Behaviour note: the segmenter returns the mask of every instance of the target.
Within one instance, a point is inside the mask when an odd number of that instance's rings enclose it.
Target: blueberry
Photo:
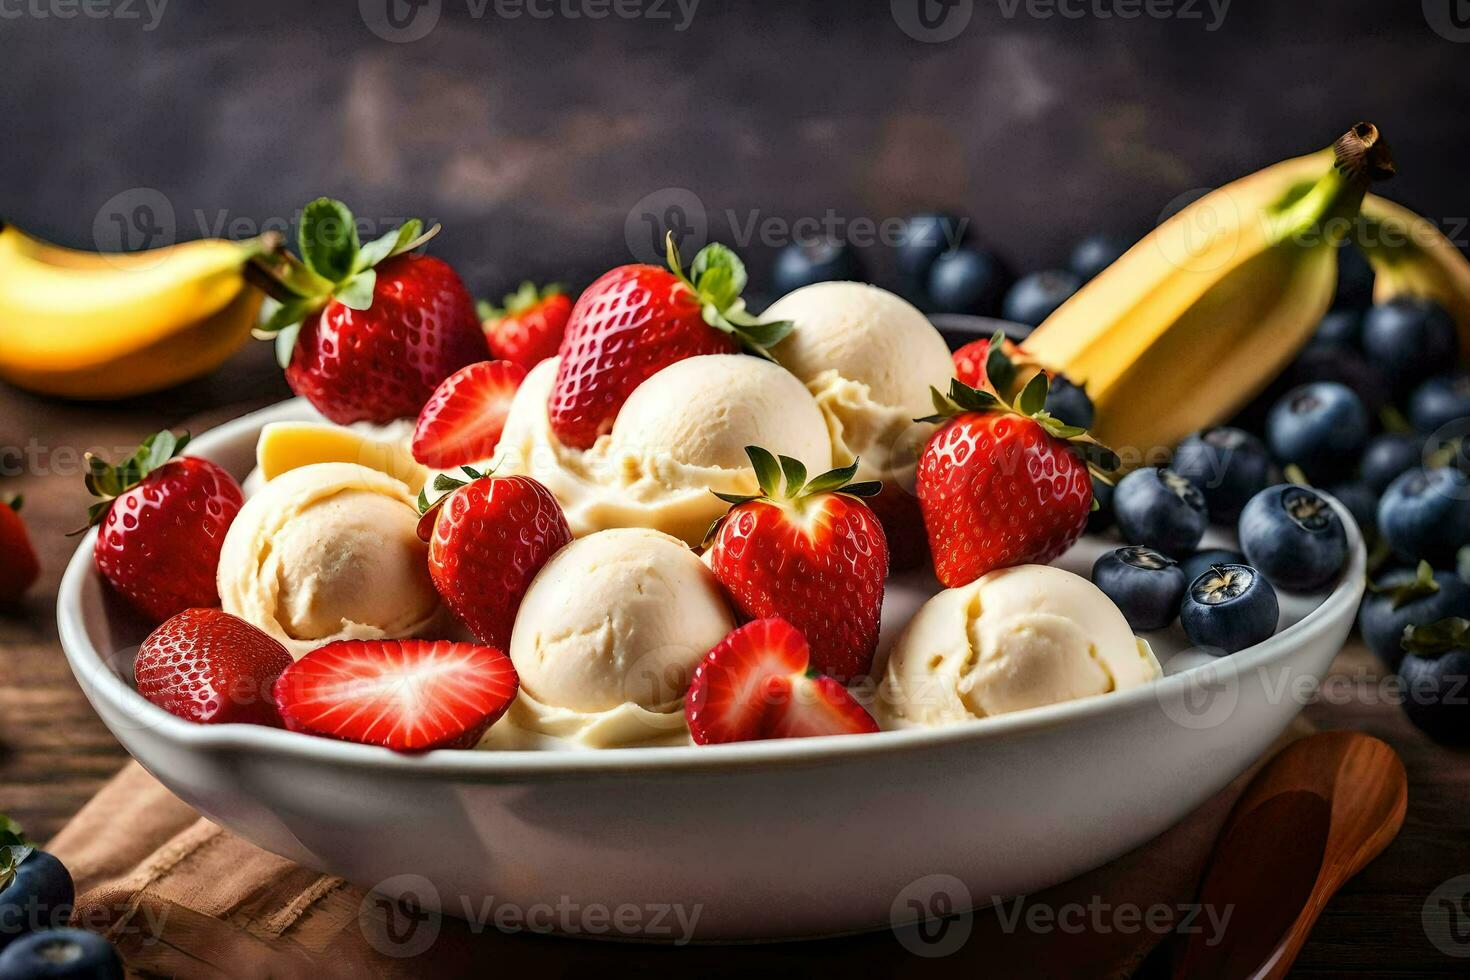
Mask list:
[[[1214,565],[1190,583],[1180,611],[1181,622],[1190,641],[1198,647],[1233,653],[1262,642],[1275,633],[1279,615],[1279,605],[1275,590],[1257,570],[1245,564]]]
[[[1370,361],[1380,366],[1385,377],[1396,393],[1406,393],[1428,378],[1443,371],[1458,359],[1458,344],[1455,323],[1448,313],[1436,303],[1415,297],[1402,296],[1371,308],[1365,317],[1363,327],[1363,347]]]
[[[1458,372],[1428,379],[1412,393],[1409,403],[1409,412],[1412,423],[1419,432],[1429,435],[1454,422],[1470,419],[1470,374]]]
[[[1238,538],[1249,563],[1276,587],[1296,591],[1311,591],[1326,585],[1338,575],[1346,562],[1348,553],[1347,535],[1339,516],[1326,499],[1309,488],[1291,484],[1271,486],[1255,496],[1243,510],[1239,524]]]
[[[1115,524],[1115,516],[1113,508],[1114,487],[1093,476],[1091,477],[1093,498],[1097,506],[1089,515],[1087,523],[1087,534],[1098,534],[1110,530]]]
[[[1334,308],[1365,308],[1372,304],[1375,279],[1374,270],[1360,249],[1351,242],[1345,242],[1338,249],[1338,278],[1336,294],[1333,304]]]
[[[1191,583],[1213,565],[1247,564],[1243,554],[1232,549],[1216,548],[1200,549],[1181,561],[1181,567],[1184,572],[1186,580]]]
[[[1417,436],[1401,433],[1384,433],[1370,439],[1362,455],[1359,466],[1361,480],[1376,493],[1381,495],[1392,481],[1403,473],[1423,464],[1424,442]]]
[[[998,310],[1007,285],[1007,274],[1001,261],[990,253],[967,247],[943,253],[932,262],[927,282],[928,308],[934,312],[941,313],[993,316]]]
[[[124,973],[120,959],[114,947],[100,935],[75,928],[57,928],[30,934],[12,944],[0,956],[0,979],[9,980],[122,980]]]
[[[1182,441],[1176,450],[1171,467],[1200,490],[1205,499],[1211,520],[1217,523],[1233,523],[1246,503],[1269,483],[1271,462],[1265,447],[1259,439],[1238,428],[1216,427],[1193,434]]]
[[[1377,518],[1378,528],[1394,551],[1408,561],[1427,560],[1436,567],[1451,567],[1460,548],[1470,543],[1470,478],[1456,469],[1444,468],[1427,470],[1423,468],[1407,471],[1392,482],[1381,498]]]
[[[1353,309],[1340,309],[1329,312],[1319,323],[1311,339],[1311,344],[1357,351],[1361,343],[1363,315],[1362,311]]]
[[[1376,513],[1380,497],[1362,481],[1350,481],[1329,487],[1328,492],[1347,509],[1360,529],[1365,534],[1376,527],[1377,520]]]
[[[1267,421],[1267,441],[1273,455],[1282,463],[1298,465],[1315,481],[1344,476],[1352,469],[1369,437],[1370,420],[1362,401],[1346,386],[1333,382],[1319,382],[1292,389],[1273,407]]]
[[[62,926],[68,921],[75,895],[72,878],[67,870],[57,858],[43,851],[33,850],[16,868],[13,880],[0,893],[0,950],[22,935],[36,929]],[[1,969],[0,976],[9,976]]]
[[[1114,509],[1118,526],[1127,542],[1178,556],[1187,555],[1196,548],[1209,522],[1205,499],[1196,487],[1173,470],[1160,467],[1137,470],[1120,481],[1114,492]]]
[[[1092,581],[1119,609],[1135,632],[1163,629],[1173,622],[1186,588],[1186,578],[1177,561],[1153,550],[1140,547],[1125,547],[1101,556],[1092,567]]]
[[[1094,405],[1082,386],[1077,385],[1063,375],[1057,374],[1051,377],[1044,409],[1058,419],[1067,424],[1085,429],[1091,428],[1095,416]]]
[[[1470,648],[1470,640],[1465,634],[1470,625],[1462,619],[1450,618],[1414,628],[1402,639],[1406,653],[1398,667],[1406,715],[1423,731],[1441,742],[1460,744],[1470,741]]]
[[[1006,319],[1034,326],[1039,325],[1078,290],[1083,283],[1076,274],[1069,271],[1054,270],[1030,274],[1018,280],[1005,296],[1003,307],[1003,315]]]
[[[783,295],[805,286],[826,281],[852,281],[865,279],[861,263],[856,253],[847,243],[828,239],[792,242],[778,254],[772,273],[772,287],[777,295]]]
[[[900,229],[896,246],[896,256],[904,292],[917,302],[924,302],[926,287],[932,266],[941,254],[959,248],[968,236],[968,220],[954,215],[935,212],[912,215],[905,220]]]
[[[1130,243],[1117,237],[1106,235],[1094,235],[1084,239],[1076,245],[1072,252],[1068,263],[1070,271],[1077,275],[1083,282],[1089,281],[1111,265],[1129,249]]]
[[[1470,587],[1451,571],[1434,572],[1427,562],[1421,562],[1417,570],[1399,569],[1389,573],[1373,583],[1360,606],[1358,624],[1364,640],[1390,669],[1396,669],[1404,655],[1402,640],[1405,627],[1426,625],[1451,617],[1470,618]]]

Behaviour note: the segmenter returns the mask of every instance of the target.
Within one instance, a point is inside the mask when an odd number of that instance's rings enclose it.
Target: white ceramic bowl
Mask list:
[[[958,889],[978,905],[1048,887],[1107,862],[1164,831],[1237,775],[1272,743],[1312,693],[1347,635],[1363,588],[1365,556],[1361,539],[1346,512],[1351,560],[1339,584],[1326,597],[1283,596],[1283,630],[1260,645],[1218,660],[1190,651],[1177,628],[1148,636],[1167,668],[1164,679],[1140,688],[941,729],[715,746],[530,753],[441,751],[415,756],[260,727],[191,725],[147,703],[129,686],[131,658],[146,631],[107,591],[92,565],[93,536],[83,539],[60,588],[59,625],[66,656],[92,705],[127,750],[176,794],[221,825],[273,852],[363,885],[462,915],[493,901],[524,910],[542,905],[583,910],[669,907],[698,911],[697,939],[766,939],[836,934],[901,924],[915,919],[914,890]],[[190,449],[243,477],[253,465],[256,436],[265,422],[314,417],[300,402],[288,402],[197,437]],[[688,938],[651,912],[629,917],[618,933],[653,939]],[[926,594],[911,583],[890,588],[888,636]],[[1058,564],[1086,574],[1095,556],[1117,542],[1083,541]],[[553,925],[580,931],[576,912]]]

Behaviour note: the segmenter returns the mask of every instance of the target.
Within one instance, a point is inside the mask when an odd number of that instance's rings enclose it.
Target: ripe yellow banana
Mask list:
[[[1356,239],[1375,271],[1375,301],[1382,302],[1399,295],[1410,295],[1436,301],[1452,314],[1458,324],[1462,352],[1470,353],[1470,261],[1462,250],[1447,238],[1434,223],[1389,200],[1370,194],[1364,199]]]
[[[1214,190],[1167,220],[1070,299],[1027,338],[1024,349],[1040,364],[1085,385],[1098,410],[1094,435],[1120,452],[1126,466],[1138,466],[1195,430],[1227,419],[1283,369],[1330,306],[1336,284],[1337,246],[1348,234],[1371,180],[1392,174],[1392,160],[1376,128],[1363,122],[1327,150],[1281,163]]]
[[[0,378],[33,392],[79,399],[111,399],[160,390],[213,371],[248,339],[263,296],[247,283],[242,272],[246,259],[275,243],[262,239],[239,242],[202,240],[139,253],[104,255],[62,248],[26,235],[12,226],[0,227]]]

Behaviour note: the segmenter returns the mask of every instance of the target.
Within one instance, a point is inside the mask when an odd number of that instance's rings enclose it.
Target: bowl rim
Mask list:
[[[1345,571],[1320,604],[1299,621],[1261,643],[1134,688],[941,727],[893,730],[856,736],[843,735],[698,746],[662,746],[553,751],[517,750],[439,750],[415,754],[241,723],[210,726],[187,722],[148,702],[110,668],[88,634],[82,610],[84,585],[97,576],[91,559],[97,531],[94,527],[82,538],[67,567],[58,592],[57,614],[60,643],[75,677],[90,701],[102,700],[110,710],[139,719],[137,728],[190,751],[240,752],[403,775],[478,780],[575,777],[592,775],[680,771],[731,772],[751,769],[819,765],[964,743],[985,743],[1128,714],[1183,694],[1207,676],[1210,684],[1230,684],[1244,674],[1282,660],[1353,615],[1366,583],[1366,549],[1358,527],[1341,503],[1324,492],[1338,512],[1348,536],[1349,557]],[[192,453],[209,458],[212,450],[270,422],[302,419],[310,410],[301,399],[292,399],[242,416],[202,433],[189,444]]]

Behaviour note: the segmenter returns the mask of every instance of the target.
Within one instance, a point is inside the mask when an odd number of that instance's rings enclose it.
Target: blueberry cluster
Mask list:
[[[30,845],[13,822],[0,814],[0,977],[4,980],[80,980],[87,977],[97,980],[120,980],[125,975],[117,952],[107,940],[97,934],[65,926],[74,907],[75,891],[71,875],[57,858]]]
[[[951,213],[929,212],[904,218],[894,252],[901,293],[927,313],[1000,317],[1026,327],[1037,326],[1087,282],[1118,259],[1128,247],[1126,240],[1105,235],[1090,236],[1076,245],[1065,268],[1038,271],[1016,278],[998,255],[974,242],[969,221]],[[820,281],[870,279],[856,250],[846,242],[822,237],[812,241],[793,242],[779,252],[772,269],[771,288],[776,297]]]

